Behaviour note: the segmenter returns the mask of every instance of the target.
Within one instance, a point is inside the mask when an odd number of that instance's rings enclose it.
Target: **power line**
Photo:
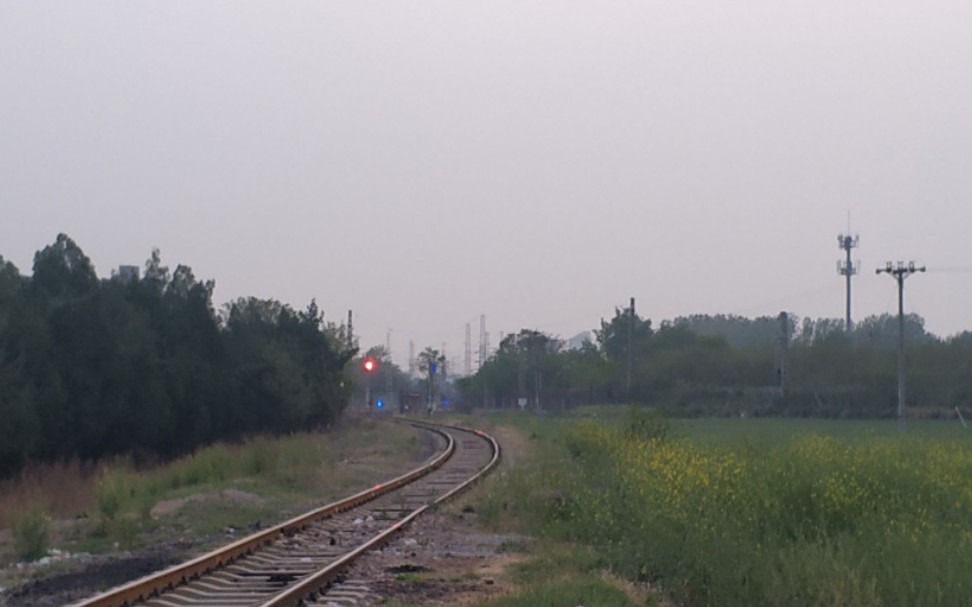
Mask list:
[[[885,267],[876,269],[877,274],[886,273],[897,280],[898,292],[899,347],[898,358],[898,428],[900,433],[905,431],[905,392],[904,369],[904,326],[903,297],[904,281],[907,277],[916,272],[926,272],[925,266],[916,267],[915,262],[911,261],[906,264],[900,261],[894,264],[888,260]]]

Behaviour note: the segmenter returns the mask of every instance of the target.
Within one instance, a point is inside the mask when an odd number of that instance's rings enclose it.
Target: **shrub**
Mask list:
[[[18,559],[25,561],[32,561],[46,556],[49,547],[51,522],[50,518],[45,512],[38,510],[15,517],[12,527],[15,554]]]
[[[127,494],[133,493],[127,473],[118,467],[107,466],[102,473],[95,491],[96,503],[100,514],[104,522],[109,522],[114,520],[121,510]]]

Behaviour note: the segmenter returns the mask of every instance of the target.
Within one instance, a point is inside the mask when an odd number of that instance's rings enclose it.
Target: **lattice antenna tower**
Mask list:
[[[837,261],[837,266],[838,274],[846,278],[846,331],[850,333],[853,327],[852,323],[851,308],[852,293],[851,278],[859,272],[860,262],[853,262],[851,256],[852,249],[856,248],[859,244],[859,235],[839,234],[838,241],[839,248],[845,251],[846,255],[846,259]]]

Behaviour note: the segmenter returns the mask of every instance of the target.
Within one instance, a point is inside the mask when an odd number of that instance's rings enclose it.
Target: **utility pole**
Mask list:
[[[386,382],[386,391],[385,398],[389,406],[393,406],[395,398],[394,393],[393,375],[391,371],[392,360],[391,347],[391,339],[392,329],[388,328],[386,335],[386,344],[387,364],[384,365],[384,370]]]
[[[465,337],[464,360],[464,373],[467,377],[472,374],[471,328],[470,323],[465,323]]]
[[[628,348],[626,380],[626,396],[630,404],[631,396],[631,388],[634,346],[635,318],[635,298],[631,296],[630,300],[629,315]]]
[[[846,252],[846,261],[837,261],[838,274],[846,277],[846,332],[849,334],[852,330],[851,305],[851,277],[859,272],[859,264],[852,263],[851,256],[851,250],[859,245],[859,236],[855,235],[853,236],[841,234],[838,237],[839,248]]]
[[[445,378],[445,374],[448,360],[446,352],[446,342],[443,341],[442,344],[441,359],[442,357],[442,377]]]
[[[897,388],[898,404],[898,427],[900,433],[905,431],[905,391],[904,368],[904,320],[903,303],[904,281],[907,277],[916,272],[926,272],[925,266],[916,267],[915,262],[911,261],[906,264],[900,261],[894,264],[888,260],[885,267],[876,269],[877,274],[886,273],[895,278],[898,286],[898,315],[899,333],[898,356],[898,384]]]
[[[781,396],[785,397],[787,388],[786,379],[786,357],[788,349],[789,339],[789,318],[787,312],[783,311],[779,313],[779,318],[781,325],[780,348],[779,373],[779,381]]]
[[[487,346],[488,339],[486,331],[486,322],[485,315],[481,313],[480,320],[479,354],[478,367],[480,370],[485,363],[489,355],[488,350],[488,344]]]
[[[517,402],[518,406],[523,407],[526,405],[525,378],[526,364],[524,351],[518,341],[516,334],[513,334],[513,344],[516,349],[518,358],[518,398]]]
[[[349,310],[348,313],[348,324],[347,322],[348,332],[347,336],[348,346],[349,350],[353,348],[353,335],[352,314],[352,310]]]

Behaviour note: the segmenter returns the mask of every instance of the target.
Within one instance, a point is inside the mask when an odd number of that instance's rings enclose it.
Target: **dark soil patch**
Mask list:
[[[30,581],[8,590],[2,603],[7,607],[58,607],[91,597],[105,590],[144,576],[172,565],[180,561],[180,556],[173,551],[156,550],[124,558],[116,557],[104,560],[100,557],[81,566],[76,570],[50,575],[40,579]]]
[[[417,573],[432,571],[426,567],[416,565],[406,564],[404,565],[390,567],[385,569],[386,572],[392,574]]]

